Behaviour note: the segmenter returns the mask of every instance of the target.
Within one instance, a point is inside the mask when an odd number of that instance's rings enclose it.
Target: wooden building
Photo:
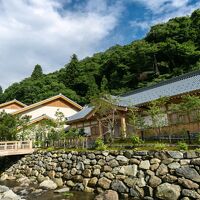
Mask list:
[[[200,95],[200,70],[194,72],[188,73],[162,82],[151,86],[135,90],[127,94],[120,96],[117,105],[118,108],[120,108],[118,114],[116,122],[116,131],[114,137],[119,137],[120,135],[124,137],[134,132],[140,133],[142,130],[134,130],[129,126],[128,121],[128,115],[130,107],[134,107],[138,108],[140,112],[144,111],[149,103],[154,100],[160,99],[162,97],[168,97],[170,103],[179,103],[184,95]],[[85,106],[81,111],[72,116],[67,118],[67,123],[73,127],[78,128],[83,128],[87,134],[92,136],[90,137],[97,137],[106,134],[107,130],[104,129],[101,124],[95,113],[96,112],[95,107]],[[173,124],[174,118],[173,113],[168,112],[168,106],[163,104],[163,109],[165,109],[165,113],[160,120],[164,120],[164,125],[162,128],[162,133],[168,133],[175,134],[182,131],[200,132],[199,126],[199,122],[190,122],[183,121],[177,125],[178,124]],[[144,120],[147,125],[151,125],[151,120],[150,116],[144,116]],[[144,131],[148,134],[151,134],[155,130],[148,128]]]
[[[26,107],[26,105],[19,101],[15,99],[14,100],[0,104],[0,112],[5,111],[7,113],[12,113],[22,109],[22,108]]]

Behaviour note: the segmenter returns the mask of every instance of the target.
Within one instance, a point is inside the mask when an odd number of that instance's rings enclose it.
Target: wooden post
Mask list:
[[[125,128],[127,128],[126,125],[126,121],[125,114],[121,114],[121,119],[120,117],[121,121],[121,125],[122,137],[125,138],[126,138],[127,135],[126,134],[127,129]]]
[[[100,137],[104,136],[103,135],[102,127],[101,122],[102,121],[98,121],[99,133]]]

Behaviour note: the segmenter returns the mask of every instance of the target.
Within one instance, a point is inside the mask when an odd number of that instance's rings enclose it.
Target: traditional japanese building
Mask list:
[[[12,113],[22,109],[22,108],[26,107],[26,105],[19,101],[15,99],[14,100],[0,104],[0,112],[3,111],[5,111],[7,113]]]
[[[130,107],[137,107],[141,112],[146,109],[147,105],[152,101],[158,99],[162,97],[168,97],[170,102],[179,103],[184,95],[200,95],[200,70],[194,72],[188,73],[159,83],[152,86],[147,87],[135,90],[127,94],[120,96],[117,105],[119,109],[116,125],[116,137],[120,136],[120,133],[125,136],[129,132],[133,131],[129,126],[127,121],[127,117],[128,111]],[[104,131],[99,119],[96,118],[95,112],[95,108],[90,106],[85,106],[81,111],[72,116],[67,118],[67,123],[76,128],[83,128],[89,135],[96,136],[106,133],[109,130],[105,130]],[[173,121],[176,116],[175,114],[167,112],[168,106],[163,104],[163,107],[166,111],[165,115],[161,116],[165,123],[163,127],[163,133],[170,130],[173,134],[179,131],[184,131],[188,130],[194,132],[200,131],[199,126],[197,122],[191,122],[189,123],[184,121],[178,125],[173,125]],[[151,124],[151,120],[149,116],[144,116],[145,124]],[[150,127],[147,131],[151,132]]]

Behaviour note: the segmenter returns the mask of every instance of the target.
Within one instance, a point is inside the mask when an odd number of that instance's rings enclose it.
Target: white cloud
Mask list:
[[[200,6],[200,1],[196,2],[197,3],[192,3],[192,0],[147,0],[149,1],[143,0],[130,0],[134,3],[137,3],[141,5],[146,8],[149,11],[143,14],[145,14],[149,13],[148,19],[144,18],[143,20],[134,20],[130,22],[131,26],[137,28],[133,31],[136,32],[140,29],[148,31],[152,25],[154,25],[158,23],[167,22],[169,19],[182,16],[190,15],[194,10],[199,8]]]
[[[112,30],[116,27],[118,18],[121,12],[121,4],[116,4],[111,6],[107,4],[107,0],[100,0],[96,1],[90,0],[82,7],[71,12],[69,7],[70,0],[18,0],[1,0],[0,5],[0,83],[4,88],[10,84],[23,78],[29,76],[32,71],[35,64],[41,64],[45,72],[53,71],[64,65],[73,53],[75,53],[81,58],[92,54],[100,48],[102,40],[107,37]],[[63,8],[63,2],[65,2],[66,9]]]

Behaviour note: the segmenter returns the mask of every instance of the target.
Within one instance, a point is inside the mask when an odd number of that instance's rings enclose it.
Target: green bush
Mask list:
[[[182,141],[178,142],[177,146],[179,150],[188,150],[188,144],[187,144],[184,142],[180,142]]]
[[[141,144],[143,142],[138,136],[134,135],[131,137],[131,141],[134,146],[137,145]]]
[[[95,149],[100,150],[106,150],[107,149],[107,145],[105,145],[103,139],[99,137],[99,139],[98,137],[95,141]]]
[[[166,144],[162,143],[157,143],[154,145],[154,149],[157,150],[166,150],[167,147]]]

